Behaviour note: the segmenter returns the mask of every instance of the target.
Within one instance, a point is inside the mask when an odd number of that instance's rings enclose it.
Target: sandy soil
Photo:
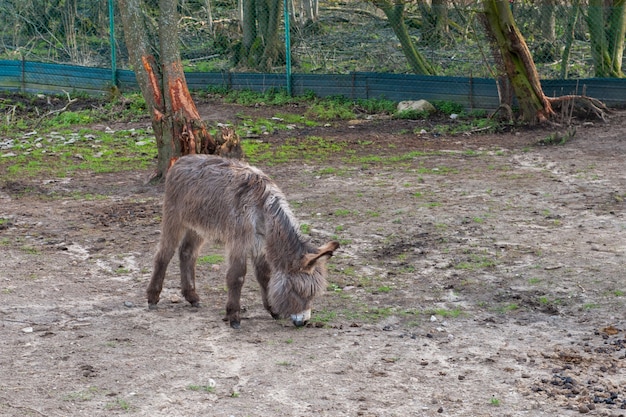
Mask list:
[[[311,226],[311,240],[318,243],[337,237],[344,243],[331,262],[328,292],[316,302],[310,326],[298,330],[286,321],[275,321],[263,310],[256,281],[250,278],[243,293],[244,319],[238,332],[224,323],[224,265],[198,265],[201,310],[190,307],[179,296],[176,260],[170,267],[159,311],[148,311],[144,293],[159,232],[161,186],[146,185],[149,172],[37,179],[2,183],[0,190],[0,369],[0,415],[13,416],[519,416],[626,415],[626,286],[624,260],[626,242],[624,213],[626,133],[626,114],[617,112],[608,123],[578,128],[575,138],[560,146],[537,146],[550,132],[540,130],[490,135],[442,137],[407,135],[416,122],[374,120],[270,135],[261,139],[272,142],[313,134],[353,143],[357,154],[365,153],[358,141],[371,141],[370,153],[384,157],[381,163],[348,164],[336,157],[316,164],[306,160],[260,167],[273,176],[288,197],[299,220]],[[392,164],[388,159],[411,151],[425,151]],[[207,118],[223,119],[224,115],[204,108]],[[207,246],[202,254],[221,254],[221,248]]]

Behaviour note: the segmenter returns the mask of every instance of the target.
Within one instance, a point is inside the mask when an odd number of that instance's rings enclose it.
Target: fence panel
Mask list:
[[[277,11],[276,32],[249,39],[249,28],[261,29],[262,16],[244,14],[239,6],[248,3],[234,0],[180,2],[179,32],[181,44],[180,52],[191,89],[201,89],[213,85],[260,91],[271,88],[286,88],[289,80],[295,94],[313,91],[321,96],[341,94],[353,98],[386,97],[392,99],[414,97],[460,101],[468,107],[493,107],[496,96],[492,80],[497,72],[481,17],[481,1],[450,2],[443,8],[423,2],[401,2],[402,14],[386,14],[371,1],[355,0],[339,3],[332,0],[315,1],[289,0],[290,33],[286,34],[282,10],[283,0],[271,0],[266,3]],[[0,88],[47,92],[57,87],[89,92],[105,91],[115,81],[123,91],[136,86],[129,67],[121,19],[112,1],[71,0],[60,4],[39,0],[5,0],[0,3],[1,35],[0,57]],[[582,79],[587,86],[587,94],[606,99],[608,103],[621,103],[621,87],[605,87],[607,74],[597,81],[591,81],[603,66],[597,60],[599,55],[623,61],[611,63],[610,68],[619,67],[619,76],[623,62],[624,37],[617,24],[612,26],[609,16],[626,12],[616,7],[591,7],[585,1],[533,2],[513,0],[511,11],[532,53],[541,78],[554,94],[562,85],[571,88],[576,84],[553,84],[548,81],[564,79]],[[407,43],[429,63],[438,77],[421,79],[409,60],[407,49],[400,46]],[[144,1],[146,13],[158,24],[157,3]],[[291,45],[290,51],[292,76],[287,76],[286,45]],[[607,45],[606,53],[596,54],[593,45]],[[592,26],[592,18],[606,19],[603,25]],[[278,42],[269,49],[270,38]],[[38,67],[37,63],[54,64]],[[407,28],[404,34],[398,27]],[[91,67],[92,71],[78,68]]]

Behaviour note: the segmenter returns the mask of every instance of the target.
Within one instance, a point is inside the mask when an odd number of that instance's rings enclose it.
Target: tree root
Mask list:
[[[564,96],[547,98],[551,105],[555,108],[560,108],[561,111],[560,122],[566,124],[570,124],[572,118],[575,112],[580,117],[585,118],[594,117],[603,121],[606,122],[611,110],[603,103],[597,99],[583,95],[568,95]]]

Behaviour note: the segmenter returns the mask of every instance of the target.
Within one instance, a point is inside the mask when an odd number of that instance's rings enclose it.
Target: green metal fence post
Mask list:
[[[111,60],[112,82],[112,86],[117,86],[117,79],[116,56],[115,34],[114,15],[114,5],[113,0],[108,0],[109,16],[110,37],[111,51]]]
[[[288,6],[288,0],[283,0],[284,8],[285,34],[286,61],[286,67],[287,89],[288,95],[292,97],[292,87],[291,64],[290,37],[290,22]]]

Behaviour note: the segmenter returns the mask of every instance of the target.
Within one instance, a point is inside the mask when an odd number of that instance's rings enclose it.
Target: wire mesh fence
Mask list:
[[[353,72],[374,72],[400,74],[421,73],[412,56],[415,52],[426,63],[431,75],[492,78],[494,74],[492,51],[481,18],[481,1],[420,0],[401,2],[390,0],[354,1],[316,0],[179,0],[179,29],[181,58],[186,69],[195,72],[248,72],[283,73],[288,63],[293,72],[305,74],[347,74]],[[74,64],[92,67],[129,69],[129,63],[119,11],[113,1],[69,0],[0,0],[0,59]],[[610,65],[620,70],[611,74],[621,75],[624,34],[618,23],[624,21],[624,6],[612,6],[620,2],[597,2],[545,0],[537,2],[514,0],[510,5],[515,20],[527,42],[540,75],[543,79],[588,78],[607,75],[598,68],[603,64],[597,53],[599,46],[617,50]],[[144,1],[145,13],[156,29],[159,19],[157,1]],[[284,6],[289,14],[289,37],[285,36]]]

